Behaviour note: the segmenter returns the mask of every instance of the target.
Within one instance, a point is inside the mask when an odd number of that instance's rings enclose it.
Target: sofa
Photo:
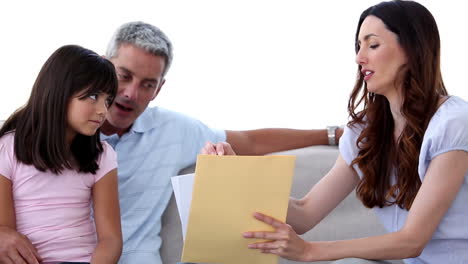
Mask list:
[[[365,208],[356,197],[353,191],[348,197],[319,224],[314,228],[302,236],[306,240],[314,241],[337,240],[355,238],[383,234],[385,230],[371,210]],[[337,157],[339,152],[337,147],[327,146],[314,146],[305,148],[273,153],[270,155],[297,155],[295,170],[291,192],[291,196],[298,198],[303,197],[310,189],[315,184],[328,172],[333,165]],[[161,250],[161,254],[164,264],[172,264],[180,261],[183,244],[181,230],[181,225],[174,197],[172,197],[162,219],[162,229],[161,234],[163,242]],[[280,259],[279,264],[292,264],[298,262]],[[193,166],[182,171],[181,174],[193,172],[194,168]],[[313,263],[332,263],[327,261]],[[390,263],[402,263],[399,260]],[[360,263],[358,260],[352,263]]]
[[[348,239],[381,234],[385,232],[372,210],[367,209],[362,205],[353,192],[334,210],[320,223],[312,230],[303,235],[304,240],[317,241]],[[291,193],[292,197],[300,198],[306,194],[314,184],[318,182],[330,169],[334,163],[339,152],[337,147],[327,146],[314,146],[304,148],[269,154],[272,155],[294,155],[297,157]],[[163,214],[161,235],[163,242],[160,250],[162,259],[164,264],[173,264],[180,261],[183,244],[181,229],[181,224],[174,196],[172,196],[168,206]],[[194,165],[180,172],[180,174],[190,173],[194,171]],[[279,264],[292,264],[297,262],[280,259]],[[313,263],[331,263],[325,261]],[[394,261],[390,263],[403,263],[399,261]],[[0,121],[0,127],[4,121]],[[352,263],[360,263],[358,260]]]

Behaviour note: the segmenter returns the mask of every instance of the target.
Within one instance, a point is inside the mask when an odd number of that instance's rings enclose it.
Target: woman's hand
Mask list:
[[[219,142],[215,144],[211,142],[207,142],[204,147],[200,150],[200,154],[209,155],[236,155],[236,154],[230,144],[226,142]]]
[[[260,249],[262,253],[269,253],[277,255],[284,258],[296,261],[311,261],[312,249],[313,249],[312,244],[304,240],[298,236],[291,226],[264,214],[258,213],[254,213],[255,218],[273,227],[276,230],[272,232],[246,232],[242,234],[246,238],[264,239],[269,241],[249,244],[249,248],[254,249]]]

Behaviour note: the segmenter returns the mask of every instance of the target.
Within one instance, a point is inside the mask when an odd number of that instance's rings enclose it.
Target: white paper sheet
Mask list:
[[[172,177],[171,180],[177,205],[182,227],[182,232],[183,238],[185,241],[185,237],[189,215],[190,210],[190,206],[192,198],[192,194],[194,178],[194,173],[182,175]]]

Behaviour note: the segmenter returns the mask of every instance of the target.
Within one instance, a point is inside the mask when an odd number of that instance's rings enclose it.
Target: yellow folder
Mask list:
[[[286,219],[288,203],[294,170],[295,156],[228,156],[198,155],[190,211],[182,257],[182,262],[210,263],[223,264],[269,264],[278,263],[278,256],[262,253],[258,250],[249,249],[247,245],[260,240],[246,239],[241,236],[244,231],[272,231],[273,228],[257,220],[251,215],[255,212],[260,212],[271,216],[282,221]]]

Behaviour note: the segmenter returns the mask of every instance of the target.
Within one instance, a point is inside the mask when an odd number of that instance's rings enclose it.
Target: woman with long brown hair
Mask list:
[[[468,205],[468,125],[468,103],[460,98],[448,95],[443,82],[440,69],[440,40],[436,23],[430,12],[417,2],[396,0],[377,4],[364,11],[359,20],[356,35],[356,61],[358,65],[358,78],[349,100],[349,113],[351,118],[340,141],[340,154],[332,170],[301,199],[291,199],[288,211],[287,224],[260,213],[254,213],[256,218],[274,227],[275,232],[246,232],[243,237],[265,239],[269,242],[253,243],[248,247],[299,261],[313,261],[352,258],[381,260],[392,259],[403,259],[407,263],[468,263]],[[306,232],[315,226],[355,188],[358,196],[366,207],[374,208],[389,233],[384,235],[350,240],[319,242],[304,241],[296,234]]]

